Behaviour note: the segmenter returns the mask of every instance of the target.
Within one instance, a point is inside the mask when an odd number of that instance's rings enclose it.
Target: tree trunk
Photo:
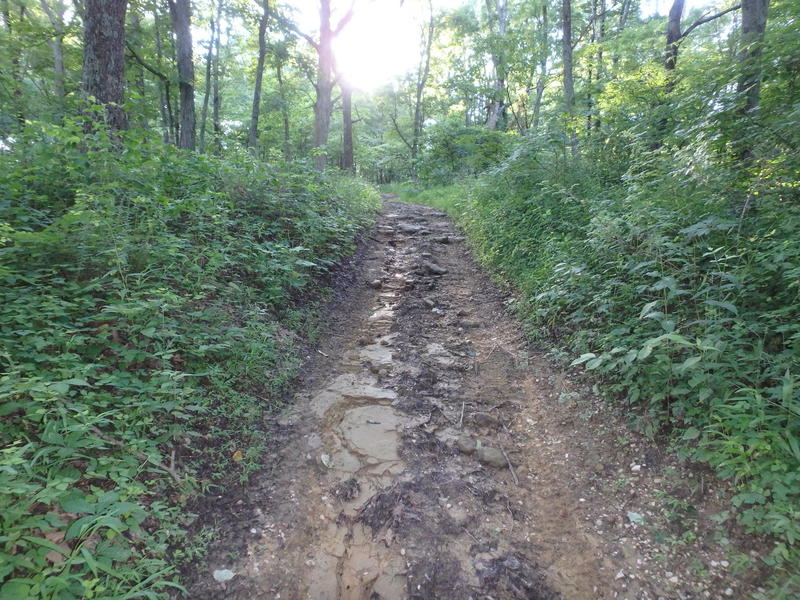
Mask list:
[[[539,75],[536,86],[536,96],[533,109],[533,121],[532,126],[534,130],[538,129],[540,121],[540,115],[541,107],[547,74],[547,63],[549,56],[549,33],[547,3],[542,3],[542,11],[541,34],[539,53]]]
[[[179,81],[180,113],[180,125],[178,147],[182,149],[194,151],[196,143],[196,121],[194,101],[194,86],[195,80],[192,49],[191,24],[191,11],[190,0],[169,0],[170,7],[176,41],[176,53]]]
[[[742,110],[743,114],[748,114],[755,110],[758,106],[760,99],[761,70],[760,59],[763,49],[763,43],[767,19],[769,0],[742,0],[741,50],[739,54],[740,74],[737,90],[744,98]]]
[[[573,153],[577,152],[577,137],[573,126],[575,98],[574,90],[573,67],[572,30],[571,0],[562,0],[562,55],[565,110],[567,121],[567,128],[570,138],[570,143]]]
[[[168,78],[159,78],[162,84],[159,90],[160,111],[163,130],[164,128],[163,136],[164,144],[177,143],[177,138],[173,138],[174,124],[174,118],[172,108],[170,95],[171,95],[170,83]],[[156,46],[157,67],[159,72],[163,73],[163,50],[160,29],[160,21],[158,12],[154,7],[153,12]]]
[[[282,71],[282,63],[283,57],[278,57],[276,64],[276,77],[278,82],[281,101],[281,110],[283,125],[283,155],[284,159],[289,159],[291,154],[290,141],[290,122],[288,105]]]
[[[269,4],[268,0],[261,0],[262,13],[259,24],[259,28],[258,39],[259,47],[253,97],[251,116],[248,139],[248,147],[255,151],[258,145],[258,125],[260,113],[262,87],[264,67],[267,51],[266,32],[269,16]]]
[[[316,169],[323,170],[327,164],[327,157],[324,150],[327,143],[330,126],[330,119],[332,107],[331,98],[333,83],[333,52],[332,48],[333,34],[331,26],[331,11],[330,0],[320,0],[320,37],[318,47],[318,58],[315,111],[314,146],[318,151],[315,160]]]
[[[21,39],[19,35],[15,34],[12,22],[12,15],[9,0],[3,0],[2,7],[2,14],[9,38],[8,51],[11,55],[11,70],[12,89],[11,93],[12,97],[12,109],[15,119],[21,129],[25,124],[25,105],[23,87],[23,61]],[[23,20],[26,12],[24,4],[20,4],[19,9],[19,22]]]
[[[505,129],[507,105],[505,101],[506,89],[506,73],[505,40],[508,23],[508,0],[487,0],[487,9],[491,12],[494,8],[496,27],[496,39],[493,45],[492,54],[492,60],[494,71],[493,95],[490,103],[487,121],[487,128],[491,130],[496,129],[499,121],[501,128]]]
[[[212,74],[212,70],[214,59],[214,51],[216,43],[216,38],[219,34],[218,30],[220,17],[221,0],[219,1],[215,15],[210,20],[210,30],[211,34],[206,58],[205,79],[205,88],[201,113],[200,126],[200,153],[205,153],[206,147],[206,132],[209,103],[211,94]],[[212,12],[214,10],[214,4],[212,0],[211,5]]]
[[[56,0],[51,8],[47,0],[40,0],[40,6],[47,16],[54,31],[54,37],[48,41],[53,57],[54,76],[53,89],[57,104],[56,117],[60,122],[64,115],[66,94],[65,87],[64,42],[66,31],[64,16],[66,8],[63,2]]]
[[[214,133],[214,155],[220,155],[222,148],[222,134],[221,113],[222,101],[220,79],[221,60],[220,59],[220,35],[218,35],[215,44],[215,57],[213,75],[213,94],[212,125]],[[229,22],[226,31],[226,38],[230,37],[231,24]]]
[[[147,112],[143,109],[146,101],[145,66],[138,60],[133,78],[140,101],[141,105],[138,111],[139,115],[137,126],[146,130],[149,125],[147,117]],[[138,7],[132,6],[129,12],[130,18],[130,24],[127,37],[126,46],[141,47],[144,40],[144,35],[142,29],[140,16],[138,12]]]
[[[127,0],[87,0],[84,21],[84,41],[82,87],[84,95],[91,101],[103,106],[105,110],[105,121],[110,130],[119,131],[127,128],[127,118],[123,107],[125,84],[125,17],[127,6]]]
[[[664,63],[664,67],[669,71],[674,71],[676,67],[679,48],[678,44],[681,38],[681,21],[684,9],[685,0],[674,0],[669,13],[666,35],[666,46]]]
[[[426,34],[423,34],[424,47],[420,62],[415,93],[415,103],[411,149],[412,172],[416,177],[416,164],[423,127],[423,101],[424,91],[430,72],[431,53],[435,29],[435,21],[432,1],[429,0],[428,4],[430,16]]]
[[[342,81],[340,85],[342,96],[343,135],[342,168],[347,171],[354,172],[353,124],[352,115],[352,88],[347,82]]]
[[[606,17],[607,7],[606,0],[600,0],[600,20],[598,40],[597,65],[597,73],[598,83],[605,80],[605,68],[603,46],[605,40],[606,28]],[[594,129],[599,132],[601,123],[600,110],[598,109],[595,116]],[[602,88],[599,89],[602,93]]]

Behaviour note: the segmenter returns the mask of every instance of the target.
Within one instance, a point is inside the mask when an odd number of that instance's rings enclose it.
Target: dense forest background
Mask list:
[[[749,559],[772,569],[769,597],[793,597],[800,585],[800,266],[800,5],[794,0],[721,0],[702,6],[681,0],[660,7],[638,0],[489,0],[464,3],[398,0],[391,7],[413,15],[415,42],[407,73],[367,90],[337,53],[361,11],[374,10],[376,2],[336,0],[302,3],[244,0],[0,0],[0,56],[0,435],[0,598],[161,597],[180,586],[175,566],[203,553],[203,534],[187,537],[192,518],[183,507],[226,475],[248,479],[264,446],[254,423],[274,408],[300,363],[299,341],[315,334],[315,287],[352,248],[379,205],[375,186],[448,209],[469,234],[479,256],[519,290],[518,309],[533,336],[558,359],[593,372],[598,392],[628,407],[635,427],[670,440],[687,458],[708,464],[733,485],[731,509],[720,515],[773,540],[771,555]],[[363,53],[390,54],[398,48],[362,47]],[[371,27],[391,29],[395,24],[375,18]]]

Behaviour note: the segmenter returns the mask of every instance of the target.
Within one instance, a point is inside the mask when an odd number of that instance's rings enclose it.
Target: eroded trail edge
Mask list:
[[[586,498],[603,496],[585,473],[627,472],[629,455],[620,455],[590,434],[591,425],[564,421],[569,412],[553,400],[569,383],[527,349],[518,324],[507,312],[504,297],[475,263],[445,215],[427,207],[389,203],[366,246],[353,284],[331,315],[330,331],[304,380],[304,391],[279,422],[277,438],[282,446],[271,467],[238,503],[251,509],[229,536],[239,536],[238,552],[211,551],[205,575],[192,582],[191,598],[431,599],[504,598],[636,598],[681,597],[684,584],[648,567],[647,555],[624,530],[632,525],[617,517],[637,498],[625,496],[620,507],[588,506]],[[227,568],[236,576],[225,582],[210,580],[211,568]]]

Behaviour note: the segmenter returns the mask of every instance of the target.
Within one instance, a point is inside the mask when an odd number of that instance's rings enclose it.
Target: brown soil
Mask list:
[[[650,442],[628,431],[619,417],[526,344],[519,322],[506,310],[511,302],[472,259],[468,248],[444,215],[423,206],[389,203],[350,271],[350,283],[328,315],[327,334],[310,356],[295,402],[272,426],[274,455],[266,458],[267,467],[249,487],[210,499],[201,518],[216,528],[208,557],[187,574],[191,599],[437,599],[746,598],[754,594],[753,573],[742,566],[749,557],[711,517],[722,511],[724,490]],[[228,568],[236,574],[227,582],[214,581],[213,571]]]

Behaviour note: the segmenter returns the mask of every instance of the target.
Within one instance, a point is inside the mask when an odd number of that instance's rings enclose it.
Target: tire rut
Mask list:
[[[507,312],[507,300],[477,264],[445,215],[424,206],[388,203],[367,243],[357,277],[329,317],[329,331],[303,380],[305,390],[278,421],[284,446],[268,462],[272,465],[246,493],[252,513],[244,529],[242,552],[232,555],[212,552],[209,562],[232,569],[237,576],[225,583],[194,581],[191,598],[352,600],[409,599],[523,599],[656,597],[616,576],[620,563],[607,557],[603,542],[592,532],[573,481],[554,458],[562,451],[548,422],[551,370],[544,360],[529,353],[518,323]]]

